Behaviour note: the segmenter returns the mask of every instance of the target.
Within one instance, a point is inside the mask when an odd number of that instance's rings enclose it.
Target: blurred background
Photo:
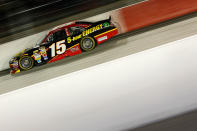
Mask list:
[[[111,3],[119,1],[117,0],[65,0],[1,0],[0,3],[0,22],[1,26],[0,27],[0,38],[25,30],[44,24],[63,18],[82,12],[92,9],[98,8]]]

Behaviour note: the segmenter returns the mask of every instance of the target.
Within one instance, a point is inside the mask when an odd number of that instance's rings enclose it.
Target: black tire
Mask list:
[[[95,40],[91,37],[87,36],[87,37],[82,38],[80,42],[80,46],[83,51],[89,51],[93,50],[96,46],[96,44]]]
[[[22,56],[19,60],[19,64],[20,68],[24,70],[28,70],[32,69],[34,65],[34,61],[32,57],[28,56]]]

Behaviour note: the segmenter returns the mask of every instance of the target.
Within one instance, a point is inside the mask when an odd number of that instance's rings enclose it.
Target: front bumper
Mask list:
[[[17,58],[12,58],[9,62],[10,70],[11,68],[10,74],[15,74],[20,72],[20,68],[18,62],[19,61],[15,59]]]
[[[20,69],[16,70],[11,69],[10,74],[16,74],[20,72]]]

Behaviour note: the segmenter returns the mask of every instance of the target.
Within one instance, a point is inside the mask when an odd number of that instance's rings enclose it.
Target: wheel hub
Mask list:
[[[22,60],[22,66],[25,68],[29,67],[31,65],[31,61],[29,59],[26,59]]]
[[[93,44],[93,42],[89,39],[87,39],[83,41],[83,44],[84,48],[88,49],[91,48],[92,48]]]

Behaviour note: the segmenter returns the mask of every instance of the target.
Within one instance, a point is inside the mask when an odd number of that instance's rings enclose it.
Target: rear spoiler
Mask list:
[[[111,23],[112,17],[110,15],[108,19],[107,19],[95,22],[91,22],[83,21],[77,21],[74,23],[79,24],[93,24],[100,23],[107,22]]]

